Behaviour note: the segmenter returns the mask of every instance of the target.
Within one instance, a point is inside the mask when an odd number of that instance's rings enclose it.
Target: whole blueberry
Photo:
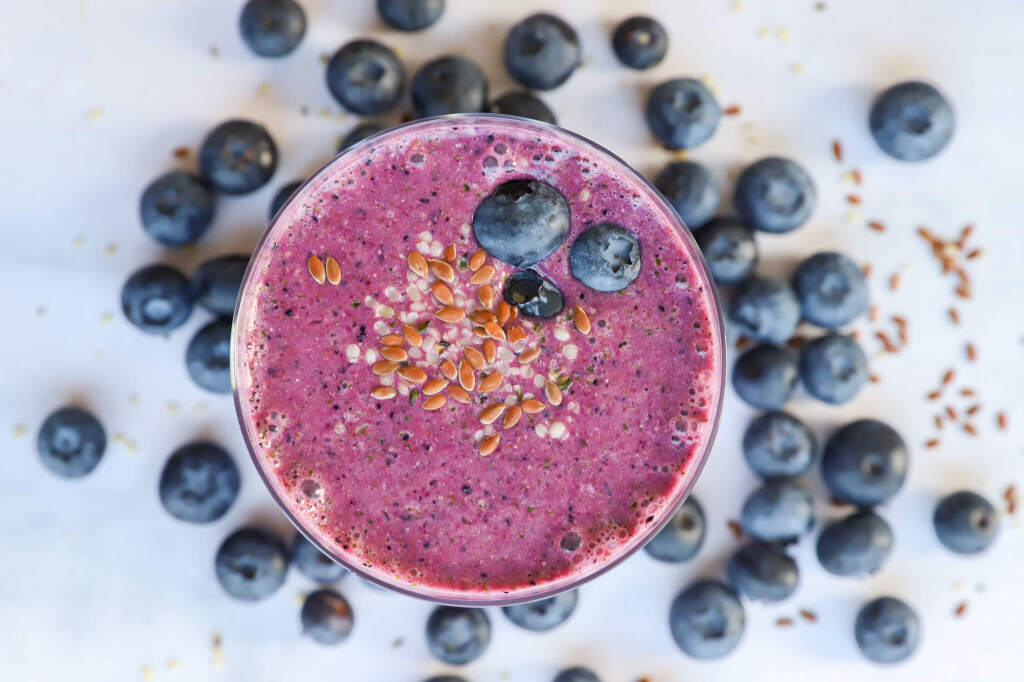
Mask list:
[[[663,25],[655,19],[647,16],[633,16],[620,23],[613,32],[612,41],[613,51],[621,63],[630,68],[641,70],[655,66],[662,61],[668,50],[668,35]]]
[[[748,497],[743,506],[741,514],[741,523],[744,529],[750,536],[766,542],[792,542],[811,529],[814,523],[813,499],[806,489],[795,481],[785,480],[772,480],[765,483]]]
[[[189,172],[179,170],[164,174],[152,181],[143,192],[140,201],[140,216],[144,231],[156,241],[169,246],[181,246],[194,243],[206,232],[212,222],[215,212],[215,196],[208,184],[201,178]]]
[[[785,600],[795,592],[799,581],[799,573],[796,561],[775,543],[752,542],[741,547],[731,558],[727,567],[728,580],[734,589],[741,595],[753,600],[773,603]]]
[[[886,664],[900,662],[909,657],[916,650],[920,637],[920,620],[915,611],[903,601],[892,597],[880,597],[864,605],[858,613],[854,628],[855,639],[862,654],[873,662]]]
[[[503,297],[506,302],[517,307],[525,316],[543,318],[551,318],[558,314],[564,308],[564,300],[562,295],[555,285],[546,280],[533,270],[522,270],[512,274],[507,278],[504,290]]]
[[[333,645],[344,641],[350,634],[354,624],[353,612],[347,600],[334,590],[320,589],[306,596],[300,614],[300,619],[304,633],[320,644]]]
[[[248,0],[243,8],[240,18],[240,29],[243,40],[252,52],[262,57],[280,57],[293,51],[303,39],[306,29],[306,17],[303,8],[293,0]]]
[[[303,574],[313,580],[322,584],[332,584],[345,577],[348,573],[347,569],[328,556],[299,533],[295,537],[291,547],[291,552],[290,556],[292,564]]]
[[[678,161],[669,163],[656,177],[654,183],[657,188],[666,198],[676,211],[686,226],[692,230],[702,227],[712,218],[718,206],[720,197],[718,188],[707,169],[701,164],[690,161]]]
[[[596,673],[587,668],[579,666],[574,666],[560,671],[555,677],[553,682],[602,682]]]
[[[445,0],[377,0],[377,9],[382,19],[393,28],[404,31],[417,31],[429,27],[440,19],[445,7]]]
[[[863,577],[878,571],[891,553],[893,542],[892,532],[887,522],[868,508],[856,512],[841,520],[832,523],[824,529],[818,539],[816,550],[818,558],[823,568],[834,575],[848,577]]]
[[[897,159],[907,161],[921,161],[933,157],[947,145],[953,134],[955,126],[955,115],[946,97],[933,86],[924,82],[911,81],[895,85],[882,92],[872,105],[869,118],[869,127],[876,142],[885,153]]]
[[[527,91],[510,91],[492,101],[488,107],[490,112],[494,113],[519,116],[545,122],[553,125],[557,124],[556,116],[547,104],[537,96]]]
[[[800,306],[792,287],[783,280],[775,278],[752,276],[741,282],[735,289],[729,302],[727,314],[738,333],[752,340],[780,344],[792,337],[800,320]]]
[[[189,317],[193,304],[191,289],[188,279],[177,269],[168,265],[156,264],[143,267],[133,273],[123,285],[121,295],[121,304],[124,314],[131,323],[142,331],[153,334],[166,333],[182,325]]]
[[[375,121],[361,123],[352,129],[338,144],[337,152],[342,152],[365,139],[377,134],[386,128]]]
[[[331,57],[326,70],[326,80],[328,88],[334,98],[348,110],[361,115],[375,115],[384,113],[393,108],[401,96],[405,86],[405,71],[395,52],[391,48],[372,40],[360,39],[345,44]]]
[[[219,125],[210,132],[201,145],[198,156],[200,174],[218,191],[229,194],[245,194],[260,188],[269,181],[276,169],[278,157],[276,145],[267,130],[260,124],[244,120],[229,120]]]
[[[449,664],[458,665],[469,663],[482,655],[489,644],[491,636],[491,624],[484,609],[447,606],[439,606],[431,614],[427,622],[426,629],[428,648],[435,657]]]
[[[636,236],[621,226],[610,223],[602,223],[587,229],[578,236],[571,247],[569,255],[570,268],[574,277],[585,285],[595,290],[608,292],[624,290],[639,276],[642,262],[639,242]]]
[[[816,439],[807,425],[789,413],[778,411],[765,413],[752,421],[745,431],[742,442],[742,448],[745,459],[755,473],[764,478],[791,478],[800,476],[809,471],[814,461],[817,446]]]
[[[745,613],[740,600],[730,588],[716,580],[701,580],[692,584],[675,597],[670,607],[669,620],[670,631],[676,643],[683,652],[697,659],[714,659],[727,655],[740,643],[745,627]]]
[[[907,475],[909,457],[905,442],[893,428],[882,422],[871,419],[863,419],[848,424],[832,435],[826,443],[822,460],[822,472],[826,485],[836,498],[855,505],[866,506],[881,504],[896,494],[903,485]]]
[[[489,91],[489,85],[486,76],[476,63],[464,57],[456,56],[442,56],[423,65],[414,75],[411,85],[411,95],[414,108],[418,117],[436,116],[464,112],[479,112],[485,109]]]
[[[695,497],[690,495],[669,521],[643,548],[652,558],[665,562],[682,562],[693,558],[702,546],[706,530],[705,516],[702,508]]]
[[[740,398],[749,405],[764,410],[780,410],[791,396],[797,383],[797,369],[795,361],[785,350],[777,346],[766,344],[762,344],[745,351],[736,362],[733,369],[733,386]]]
[[[867,359],[858,342],[851,336],[836,334],[830,334],[814,340],[803,347],[800,354],[799,367],[801,380],[808,393],[819,400],[831,404],[843,404],[853,399],[868,380],[868,372]]]
[[[822,252],[809,257],[798,266],[793,277],[793,286],[800,304],[803,318],[813,324],[829,329],[836,329],[854,320],[867,309],[868,301],[867,284],[862,270],[850,257],[834,252]]]
[[[651,91],[646,104],[646,119],[651,132],[662,144],[671,149],[689,149],[697,146],[710,138],[717,128],[721,114],[720,106],[708,88],[698,80],[690,78],[678,78],[661,83]]]
[[[936,507],[933,517],[933,523],[939,540],[947,549],[960,554],[973,554],[981,552],[989,547],[999,532],[999,520],[997,512],[991,503],[979,494],[969,491],[959,491],[944,497]]]
[[[37,449],[43,464],[54,473],[65,478],[80,478],[92,472],[103,457],[107,442],[105,430],[95,416],[81,408],[73,407],[63,407],[48,415],[41,425],[37,438]]]
[[[578,590],[570,590],[548,598],[526,603],[503,607],[502,611],[508,619],[516,625],[527,630],[538,632],[548,631],[564,623],[572,614],[576,607],[578,600]]]
[[[540,13],[529,16],[513,26],[507,35],[504,47],[505,65],[512,78],[530,88],[541,90],[550,90],[564,83],[581,63],[581,50],[578,36],[574,28],[558,17],[545,13]]]
[[[300,180],[287,183],[279,188],[272,199],[268,213],[268,219],[272,220],[294,194],[302,185],[303,181]]]
[[[774,233],[785,233],[800,227],[808,220],[816,205],[816,189],[810,177],[802,167],[787,158],[769,157],[760,160],[747,167],[740,176],[735,190],[735,205],[738,214],[754,229]]]
[[[693,235],[706,261],[713,278],[717,284],[735,284],[744,280],[752,275],[758,260],[758,251],[753,232],[737,219],[729,217],[716,217],[699,229]]]
[[[253,601],[264,599],[274,593],[284,581],[288,567],[288,562],[285,544],[277,537],[264,529],[253,527],[246,527],[233,532],[220,546],[215,557],[215,570],[217,578],[223,588],[230,596],[240,600]]]
[[[193,381],[202,388],[215,393],[229,393],[231,389],[230,368],[230,352],[231,318],[218,318],[208,323],[195,334],[187,346],[185,359],[188,372]]]
[[[215,314],[228,316],[233,315],[235,304],[245,271],[249,261],[248,255],[227,255],[205,261],[198,266],[192,277],[192,285],[193,297],[198,304]]]
[[[219,446],[210,442],[192,442],[184,445],[175,450],[164,465],[158,488],[161,504],[170,515],[180,520],[193,523],[209,523],[222,517],[237,498],[240,486],[239,470],[229,453]]]
[[[537,263],[555,251],[567,237],[570,225],[570,209],[564,197],[552,185],[536,180],[521,179],[503,182],[476,207],[472,221],[474,237],[481,247],[492,257],[517,267],[527,267]]]

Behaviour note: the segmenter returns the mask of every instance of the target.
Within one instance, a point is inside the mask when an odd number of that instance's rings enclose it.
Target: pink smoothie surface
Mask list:
[[[276,218],[254,258],[236,318],[234,372],[240,415],[259,467],[282,503],[302,527],[328,551],[378,580],[415,592],[454,595],[518,593],[573,582],[619,558],[664,521],[696,475],[713,433],[721,396],[721,330],[706,272],[670,209],[625,165],[569,133],[506,119],[484,117],[424,122],[386,133],[345,153],[311,180]],[[494,339],[494,361],[473,372],[473,390],[460,394],[457,379],[433,401],[411,367],[421,368],[428,380],[443,379],[442,361],[467,362],[466,346],[485,351],[481,327],[468,318],[449,323],[435,316],[442,304],[432,291],[437,281],[447,286],[455,308],[471,313],[484,309],[469,259],[479,250],[470,226],[476,207],[499,183],[520,177],[541,180],[557,188],[569,203],[572,228],[561,248],[534,267],[564,293],[565,310],[551,320],[519,316],[502,324],[502,336],[519,327],[523,340]],[[568,251],[579,232],[602,221],[618,224],[639,237],[642,262],[639,278],[621,293],[589,290],[570,274]],[[385,339],[407,326],[419,330],[421,345],[401,340],[400,372],[378,376]],[[408,264],[410,253],[440,262],[453,244],[452,277],[417,274]],[[310,274],[310,256],[340,265],[340,283],[320,282]],[[516,269],[487,256],[497,313],[504,279]],[[504,429],[505,416],[533,399],[544,406]],[[479,382],[498,371],[504,379],[496,390],[482,394]],[[481,411],[502,402],[501,415],[493,424],[482,424]],[[578,305],[591,323],[587,334],[572,321]],[[527,365],[518,356],[535,347],[541,354]],[[544,390],[549,381],[561,389],[561,402]],[[495,433],[500,439],[492,453],[481,455]]]

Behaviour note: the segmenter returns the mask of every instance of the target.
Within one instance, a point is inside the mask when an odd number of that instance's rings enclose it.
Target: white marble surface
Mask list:
[[[694,563],[668,567],[640,555],[582,590],[580,607],[568,625],[545,637],[516,630],[495,610],[493,646],[464,672],[474,681],[545,682],[563,663],[590,663],[607,681],[734,680],[1018,680],[1024,667],[1021,627],[1024,597],[1019,567],[1024,545],[1017,520],[1006,517],[997,546],[981,559],[956,559],[938,546],[928,522],[936,496],[960,487],[975,488],[997,501],[1008,484],[1022,481],[1022,243],[1020,36],[1024,6],[1016,0],[829,0],[823,12],[810,0],[747,1],[739,12],[729,0],[638,2],[535,0],[496,2],[452,0],[442,23],[420,35],[399,35],[378,26],[370,0],[306,0],[311,29],[296,55],[279,61],[259,60],[245,51],[235,30],[239,2],[191,0],[51,0],[0,3],[0,148],[2,152],[0,303],[6,319],[0,339],[0,541],[0,678],[7,680],[418,680],[445,668],[428,656],[422,630],[430,605],[375,591],[351,579],[340,585],[357,613],[353,636],[335,649],[299,637],[298,599],[312,585],[296,572],[272,599],[250,606],[228,600],[212,577],[212,553],[229,530],[254,518],[285,526],[247,461],[229,399],[204,394],[189,382],[182,361],[185,343],[205,317],[199,313],[168,339],[137,334],[118,312],[118,290],[128,273],[143,262],[164,259],[190,269],[203,257],[252,247],[275,187],[315,169],[356,119],[339,115],[322,82],[321,56],[355,35],[372,34],[399,48],[410,69],[444,51],[463,53],[482,62],[497,93],[511,85],[500,64],[500,42],[511,21],[539,8],[553,8],[577,25],[586,46],[586,66],[547,98],[566,126],[598,140],[650,174],[670,158],[648,138],[639,108],[645,87],[668,76],[705,74],[714,79],[723,103],[743,106],[693,157],[707,163],[723,183],[743,164],[768,153],[785,153],[807,164],[820,188],[820,204],[810,224],[793,235],[761,238],[767,272],[783,273],[802,255],[833,246],[873,264],[872,294],[883,315],[904,314],[910,321],[910,345],[898,355],[876,358],[872,368],[882,379],[840,410],[797,399],[791,406],[823,435],[845,420],[870,415],[893,422],[914,450],[909,484],[883,511],[895,529],[897,546],[883,573],[867,581],[840,580],[819,569],[808,538],[794,550],[804,573],[798,594],[780,607],[749,606],[747,639],[731,658],[710,664],[689,660],[673,647],[666,624],[668,600],[694,576],[718,574],[734,543],[726,526],[756,482],[739,455],[738,440],[752,412],[730,395],[714,456],[697,488],[711,524],[706,547]],[[266,122],[283,151],[273,184],[250,197],[221,200],[216,225],[196,249],[166,254],[140,231],[135,211],[139,192],[150,178],[174,165],[171,149],[195,146],[214,122],[240,114]],[[960,127],[950,149],[931,164],[903,165],[881,156],[866,131],[866,111],[873,91],[913,75],[937,81],[955,103]],[[224,520],[205,528],[176,523],[158,505],[154,486],[163,460],[175,446],[195,436],[216,438],[244,465],[242,497]],[[93,407],[113,438],[105,460],[88,479],[67,483],[43,470],[34,452],[34,433],[46,412],[71,399]],[[858,604],[882,592],[902,595],[923,616],[924,640],[914,660],[881,670],[859,658],[850,632]],[[607,37],[612,22],[637,9],[662,17],[672,33],[671,56],[653,71],[635,74],[614,64]],[[923,223],[948,236],[970,221],[986,257],[971,264],[975,299],[958,302],[913,227]],[[948,366],[980,393],[977,438],[947,427],[939,448],[924,450],[938,405],[924,399]],[[819,620],[780,630],[774,621],[813,608]],[[850,222],[844,196],[854,190],[863,197],[860,222]],[[854,166],[864,172],[864,187],[843,185],[841,175]],[[847,162],[833,161],[829,144],[842,139]],[[993,426],[997,408],[1011,417],[1006,433]],[[964,325],[951,327],[946,310],[955,302]],[[978,345],[977,363],[963,361],[966,341]],[[885,235],[863,227],[873,217],[887,223]],[[220,667],[210,643],[215,632],[222,638]],[[899,270],[903,284],[891,292],[886,280]],[[961,600],[969,605],[962,619],[951,614]],[[879,325],[860,324],[866,338]]]

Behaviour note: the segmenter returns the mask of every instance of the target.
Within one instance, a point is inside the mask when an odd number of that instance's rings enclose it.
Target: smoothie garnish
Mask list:
[[[589,334],[591,330],[591,324],[586,312],[578,305],[574,307],[572,315],[574,325],[582,334]]]
[[[434,395],[425,400],[422,404],[424,410],[432,411],[437,410],[444,406],[446,402],[446,397],[442,395]]]
[[[333,285],[337,285],[340,283],[342,274],[339,263],[332,257],[328,256],[326,260],[326,278],[329,283]]]
[[[487,456],[493,453],[499,445],[500,439],[500,433],[495,433],[486,437],[480,442],[479,453],[482,456]]]
[[[319,284],[324,284],[326,277],[325,268],[322,260],[316,256],[310,256],[307,262],[307,267],[310,274],[315,281]]]

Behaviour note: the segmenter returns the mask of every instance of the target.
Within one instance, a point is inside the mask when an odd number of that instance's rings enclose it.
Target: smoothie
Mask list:
[[[717,303],[703,262],[672,210],[648,184],[612,155],[567,132],[513,118],[474,116],[419,121],[370,139],[342,154],[304,186],[277,216],[252,259],[236,316],[232,364],[240,421],[258,467],[275,496],[306,534],[335,558],[375,581],[416,595],[445,601],[490,603],[527,600],[572,586],[630,554],[663,524],[691,487],[713,439],[722,393],[723,339]],[[472,226],[476,210],[503,182],[537,180],[557,190],[569,208],[568,235],[556,249],[529,270],[561,295],[560,310],[551,317],[534,317],[505,286],[521,270],[480,249]],[[599,223],[618,226],[636,237],[640,254],[637,278],[619,292],[592,289],[574,276],[569,253],[578,235]]]

